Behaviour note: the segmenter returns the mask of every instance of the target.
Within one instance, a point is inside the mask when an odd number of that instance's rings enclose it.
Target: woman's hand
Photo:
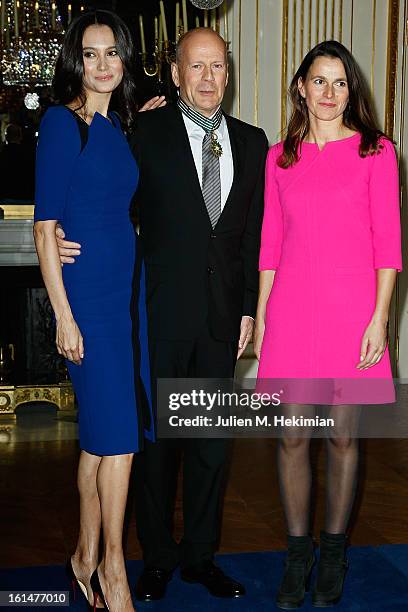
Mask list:
[[[379,362],[383,356],[387,346],[387,322],[384,320],[377,320],[373,319],[368,326],[364,334],[361,345],[360,362],[356,367],[360,370],[365,370],[373,366]]]
[[[265,329],[265,323],[264,319],[256,317],[255,325],[253,343],[254,352],[259,362],[263,340]]]
[[[84,347],[82,335],[75,321],[72,316],[63,316],[57,320],[57,327],[56,342],[58,353],[62,355],[67,359],[78,365],[80,365],[84,356]]]

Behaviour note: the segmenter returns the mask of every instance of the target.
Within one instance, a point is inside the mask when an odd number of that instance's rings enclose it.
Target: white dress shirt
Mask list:
[[[233,160],[230,141],[227,124],[223,115],[220,126],[215,132],[222,147],[223,153],[220,158],[221,195],[221,211],[223,210],[229,195],[232,185],[234,174]],[[182,114],[186,128],[201,188],[202,186],[202,148],[203,140],[206,134],[205,130],[195,123],[188,117]]]

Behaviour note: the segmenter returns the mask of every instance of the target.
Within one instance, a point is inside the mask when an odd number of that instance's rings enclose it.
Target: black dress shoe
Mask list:
[[[137,582],[135,590],[136,598],[140,601],[150,601],[159,600],[163,598],[165,594],[168,582],[169,582],[172,576],[172,572],[157,568],[153,568],[151,569],[144,569]]]
[[[224,574],[222,570],[210,561],[196,567],[181,570],[181,579],[190,583],[199,583],[207,588],[212,596],[225,598],[237,598],[245,595],[245,587]]]

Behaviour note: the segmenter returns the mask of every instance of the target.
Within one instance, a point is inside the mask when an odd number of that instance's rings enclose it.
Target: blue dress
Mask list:
[[[139,171],[116,115],[112,112],[110,120],[96,112],[90,126],[86,126],[87,140],[83,147],[77,116],[65,106],[56,106],[48,109],[41,122],[37,152],[35,220],[59,220],[68,239],[81,243],[81,253],[74,264],[63,266],[63,279],[71,309],[84,339],[84,358],[80,366],[66,361],[79,405],[79,435],[81,448],[90,453],[103,456],[138,452],[143,446],[143,437],[153,439],[145,296],[144,268],[137,255],[137,237],[129,217],[130,202],[138,184]],[[132,299],[132,285],[136,288]]]

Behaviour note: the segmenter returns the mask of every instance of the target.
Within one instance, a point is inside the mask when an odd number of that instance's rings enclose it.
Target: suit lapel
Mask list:
[[[232,185],[226,202],[219,219],[217,225],[221,222],[233,204],[236,194],[238,191],[239,184],[242,179],[244,167],[245,167],[245,157],[246,151],[245,140],[240,133],[231,117],[227,115],[224,115],[226,119],[230,141],[233,160],[233,170],[234,172]]]
[[[183,174],[183,181],[185,181],[192,194],[192,199],[197,202],[204,213],[210,227],[211,225],[197,173],[197,171],[187,132],[181,112],[174,105],[173,109],[174,131],[174,142],[175,152],[174,159],[179,166],[178,171],[182,170]]]

